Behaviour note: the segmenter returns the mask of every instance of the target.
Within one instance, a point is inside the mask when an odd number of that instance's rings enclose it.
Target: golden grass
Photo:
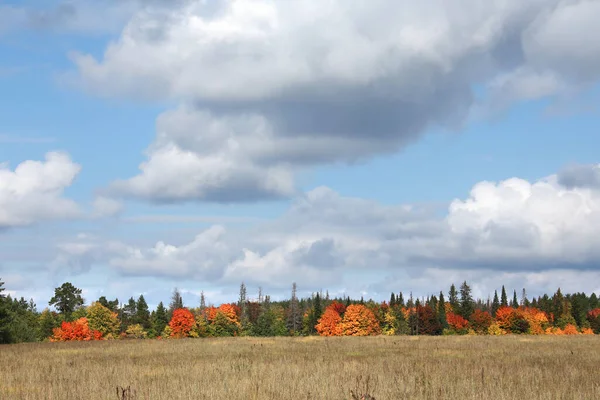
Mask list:
[[[380,337],[362,338],[349,337],[333,338],[233,338],[215,339],[122,341],[81,343],[49,343],[0,346],[0,399],[62,400],[79,399],[116,399],[116,386],[130,386],[137,391],[137,399],[175,400],[180,399],[278,399],[350,399],[349,391],[357,386],[357,377],[370,378],[370,392],[377,400],[396,399],[578,399],[587,400],[600,399],[600,336],[559,337],[522,337],[516,336],[494,337]]]

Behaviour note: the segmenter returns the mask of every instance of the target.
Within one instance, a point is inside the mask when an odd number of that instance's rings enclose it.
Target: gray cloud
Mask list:
[[[596,164],[580,165],[575,164],[566,167],[558,173],[558,182],[568,188],[593,188],[597,189],[600,188],[600,165]]]
[[[537,0],[525,3],[515,0],[499,3],[425,1],[421,3],[380,0],[365,3],[358,1],[333,1],[324,6],[318,1],[231,0],[208,2],[190,0],[171,7],[146,7],[135,12],[116,42],[109,44],[101,60],[80,53],[72,56],[78,70],[73,79],[82,87],[100,95],[176,101],[184,104],[158,117],[157,134],[138,176],[113,183],[113,193],[156,201],[253,201],[294,196],[296,172],[322,164],[362,162],[380,154],[394,153],[417,140],[431,128],[460,129],[474,106],[473,85],[486,88],[486,103],[505,105],[520,99],[533,99],[584,88],[599,79],[600,61],[588,35],[596,26],[591,17],[598,3],[581,0]]]

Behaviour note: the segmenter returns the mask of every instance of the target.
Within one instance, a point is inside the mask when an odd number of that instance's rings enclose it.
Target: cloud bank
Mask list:
[[[156,201],[211,201],[232,202],[289,197],[295,192],[294,174],[312,166],[336,163],[352,163],[395,152],[412,143],[431,128],[459,129],[475,105],[474,87],[482,88],[488,101],[505,104],[521,99],[533,99],[582,89],[597,82],[600,72],[600,47],[588,37],[600,36],[594,17],[600,12],[600,3],[583,0],[548,0],[491,2],[430,0],[419,2],[379,0],[292,1],[260,0],[219,0],[210,2],[189,0],[168,8],[147,4],[136,11],[117,40],[109,44],[100,60],[85,54],[73,55],[79,85],[99,95],[179,102],[183,105],[158,117],[157,135],[137,176],[114,183],[113,188],[116,194]]]

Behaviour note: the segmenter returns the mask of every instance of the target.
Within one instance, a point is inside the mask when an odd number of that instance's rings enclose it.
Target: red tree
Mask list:
[[[488,311],[481,311],[480,309],[476,309],[471,316],[471,325],[473,329],[476,332],[480,334],[487,333],[488,329],[492,322],[492,318]]]
[[[189,310],[184,308],[174,310],[173,315],[169,324],[171,331],[171,337],[176,338],[181,338],[188,337],[191,331],[195,324],[194,316]]]
[[[53,331],[53,335],[49,340],[53,342],[66,341],[81,341],[102,340],[102,333],[98,331],[89,329],[89,327],[87,318],[83,317],[75,321],[71,322],[63,322],[60,328],[55,328]]]

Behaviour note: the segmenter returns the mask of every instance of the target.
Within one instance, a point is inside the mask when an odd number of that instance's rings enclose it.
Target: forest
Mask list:
[[[292,285],[290,298],[284,301],[273,301],[259,289],[258,299],[249,300],[245,284],[241,284],[237,301],[216,306],[207,303],[203,292],[199,304],[195,307],[185,306],[180,291],[174,289],[170,302],[166,307],[162,301],[151,311],[143,295],[121,303],[118,299],[108,300],[103,296],[86,306],[80,289],[67,282],[56,288],[47,308],[40,312],[33,300],[17,299],[5,294],[4,282],[0,281],[0,343],[83,341],[119,339],[163,339],[250,336],[264,337],[291,336],[451,335],[505,335],[509,334],[556,335],[600,334],[600,305],[596,294],[587,295],[583,293],[563,294],[559,288],[552,296],[547,294],[529,299],[524,288],[519,297],[514,289],[510,301],[504,286],[490,298],[485,300],[473,298],[471,288],[466,281],[458,287],[451,285],[446,297],[443,292],[420,299],[401,293],[391,293],[389,301],[377,302],[370,299],[330,298],[328,293],[315,293],[307,298],[298,298],[296,283]]]

